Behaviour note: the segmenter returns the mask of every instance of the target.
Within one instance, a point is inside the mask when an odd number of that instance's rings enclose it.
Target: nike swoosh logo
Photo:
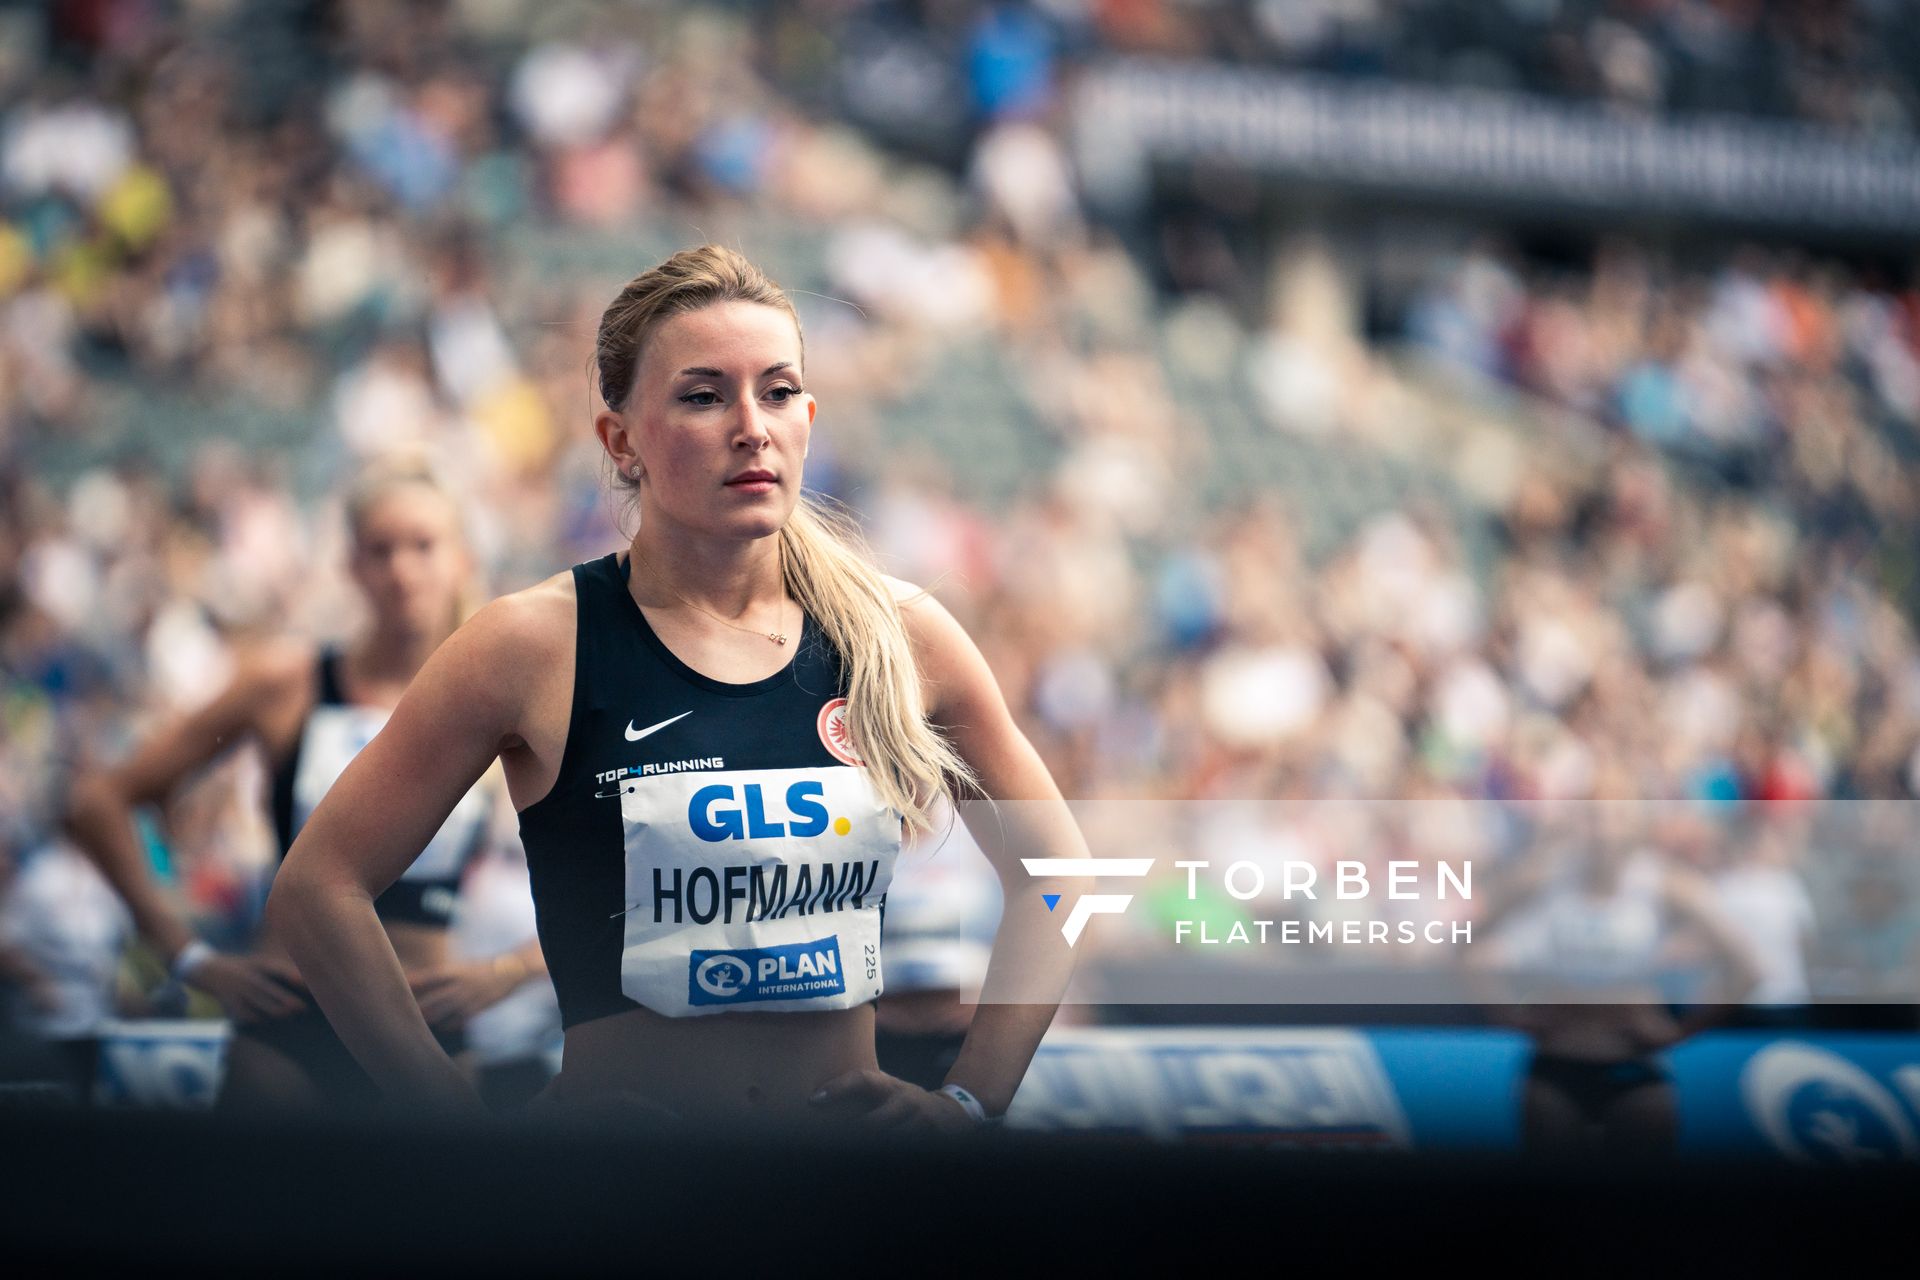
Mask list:
[[[640,740],[690,715],[690,711],[655,724],[644,729],[636,730],[631,720],[625,730],[625,737],[630,742]]]

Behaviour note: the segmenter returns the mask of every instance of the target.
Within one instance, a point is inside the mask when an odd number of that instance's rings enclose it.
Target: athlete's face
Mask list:
[[[356,535],[351,560],[352,575],[367,597],[380,626],[413,634],[429,634],[452,625],[458,595],[470,567],[453,506],[443,494],[419,484],[405,484],[379,496],[363,513]]]
[[[802,466],[817,405],[802,386],[800,337],[793,318],[778,307],[727,301],[660,323],[643,349],[630,398],[622,413],[603,414],[598,425],[603,443],[628,475],[636,464],[644,469],[640,495],[643,520],[662,518],[678,526],[722,536],[752,538],[770,535],[782,527],[799,498]]]

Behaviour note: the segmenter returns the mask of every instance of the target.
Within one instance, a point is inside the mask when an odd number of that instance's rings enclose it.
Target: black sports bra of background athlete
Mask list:
[[[340,676],[341,653],[329,647],[321,652],[316,667],[317,700],[302,724],[291,755],[273,771],[271,793],[272,816],[282,860],[314,806],[357,752],[386,721],[388,711],[356,705],[347,698]],[[374,900],[376,912],[383,920],[446,927],[450,920],[463,873],[472,858],[481,850],[487,835],[487,808],[482,788],[477,787],[464,796],[429,845],[403,876]]]
[[[713,680],[686,665],[659,639],[628,591],[628,570],[617,553],[572,567],[577,595],[576,658],[569,728],[556,781],[549,793],[519,813],[543,948],[566,1026],[646,1006],[624,995],[622,978],[627,884],[626,838],[618,792],[620,774],[682,769],[705,784],[757,770],[833,771],[848,766],[827,749],[820,727],[829,703],[844,695],[842,660],[804,611],[800,638],[788,667],[760,681],[736,684]],[[819,916],[821,933],[844,927],[845,911]]]

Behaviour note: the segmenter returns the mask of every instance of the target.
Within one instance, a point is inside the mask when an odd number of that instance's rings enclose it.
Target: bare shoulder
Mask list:
[[[441,645],[410,684],[400,707],[436,726],[505,745],[524,737],[530,725],[539,722],[541,707],[556,698],[554,680],[572,677],[575,604],[571,574],[561,574],[526,589],[497,598],[477,611]]]
[[[987,664],[975,641],[933,592],[905,580],[883,574],[899,608],[923,686],[927,714],[939,722],[954,713],[978,719],[982,707],[999,701],[999,693]]]
[[[570,652],[575,637],[576,609],[575,587],[571,571],[563,571],[527,588],[497,598],[478,610],[455,634],[468,657],[483,661],[517,664],[545,661]]]
[[[910,603],[917,603],[932,598],[930,592],[914,583],[891,575],[881,574],[882,579],[892,592],[896,601],[904,606]]]
[[[929,590],[906,580],[883,574],[882,578],[888,586],[899,609],[902,620],[917,651],[926,651],[936,655],[950,651],[956,641],[966,642],[965,630],[940,600]]]

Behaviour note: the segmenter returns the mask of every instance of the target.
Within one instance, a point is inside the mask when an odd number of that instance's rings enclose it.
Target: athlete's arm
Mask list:
[[[279,872],[267,905],[269,924],[283,938],[325,1015],[363,1068],[396,1101],[479,1110],[479,1098],[432,1035],[372,901],[401,876],[498,754],[518,745],[528,681],[520,676],[559,660],[560,641],[546,611],[525,592],[490,603],[456,632],[423,665],[380,733],[357,754],[310,816]]]
[[[67,797],[65,827],[78,848],[97,866],[128,907],[138,931],[169,967],[195,938],[185,918],[154,875],[133,820],[136,805],[162,803],[183,783],[249,736],[258,736],[264,716],[298,694],[298,682],[310,674],[313,654],[302,645],[281,645],[240,655],[233,681],[208,704],[156,731],[116,768],[87,772],[77,779]],[[241,1021],[298,1010],[302,1001],[287,988],[299,978],[282,964],[248,957],[219,955],[194,968],[189,983],[215,996],[232,1016]]]
[[[958,808],[971,814],[968,829],[992,863],[1002,885],[1003,911],[978,1006],[961,1050],[946,1079],[976,1096],[991,1117],[1005,1113],[1055,1012],[1071,973],[1071,954],[1057,923],[1044,909],[1042,893],[1072,895],[1091,887],[1083,880],[1028,875],[1021,858],[1086,858],[1089,852],[1046,765],[1016,723],[980,649],[943,604],[908,584],[890,579],[899,599],[927,699],[926,713],[974,771],[985,794],[1000,804],[961,801]],[[922,1106],[921,1100],[897,1092],[871,1114],[881,1124],[906,1117]],[[868,1082],[869,1097],[878,1091],[877,1082]]]
[[[1524,899],[1516,892],[1497,900],[1491,923],[1480,918],[1474,921],[1475,932],[1460,956],[1457,972],[1464,986],[1464,996],[1496,1022],[1522,1030],[1536,1029],[1541,1014],[1531,1002],[1538,989],[1538,972],[1551,962],[1553,949],[1539,897]]]
[[[56,1012],[60,1006],[61,992],[57,983],[23,951],[6,939],[0,937],[0,985],[10,985],[18,989],[26,998],[31,1008],[40,1013]]]
[[[1746,998],[1762,977],[1762,967],[1752,953],[1750,942],[1728,921],[1714,901],[1710,884],[1696,873],[1675,867],[1667,871],[1663,883],[1666,899],[1678,916],[1690,922],[1704,934],[1726,965],[1730,998],[1737,1001]]]
[[[1762,971],[1746,939],[1730,924],[1712,899],[1712,889],[1706,879],[1691,871],[1676,868],[1667,870],[1662,879],[1663,896],[1677,917],[1693,924],[1706,937],[1726,966],[1728,988],[1725,1005],[1702,1004],[1693,1008],[1678,1020],[1677,1035],[1689,1035],[1724,1021],[1730,1005],[1742,1004],[1758,985]]]

